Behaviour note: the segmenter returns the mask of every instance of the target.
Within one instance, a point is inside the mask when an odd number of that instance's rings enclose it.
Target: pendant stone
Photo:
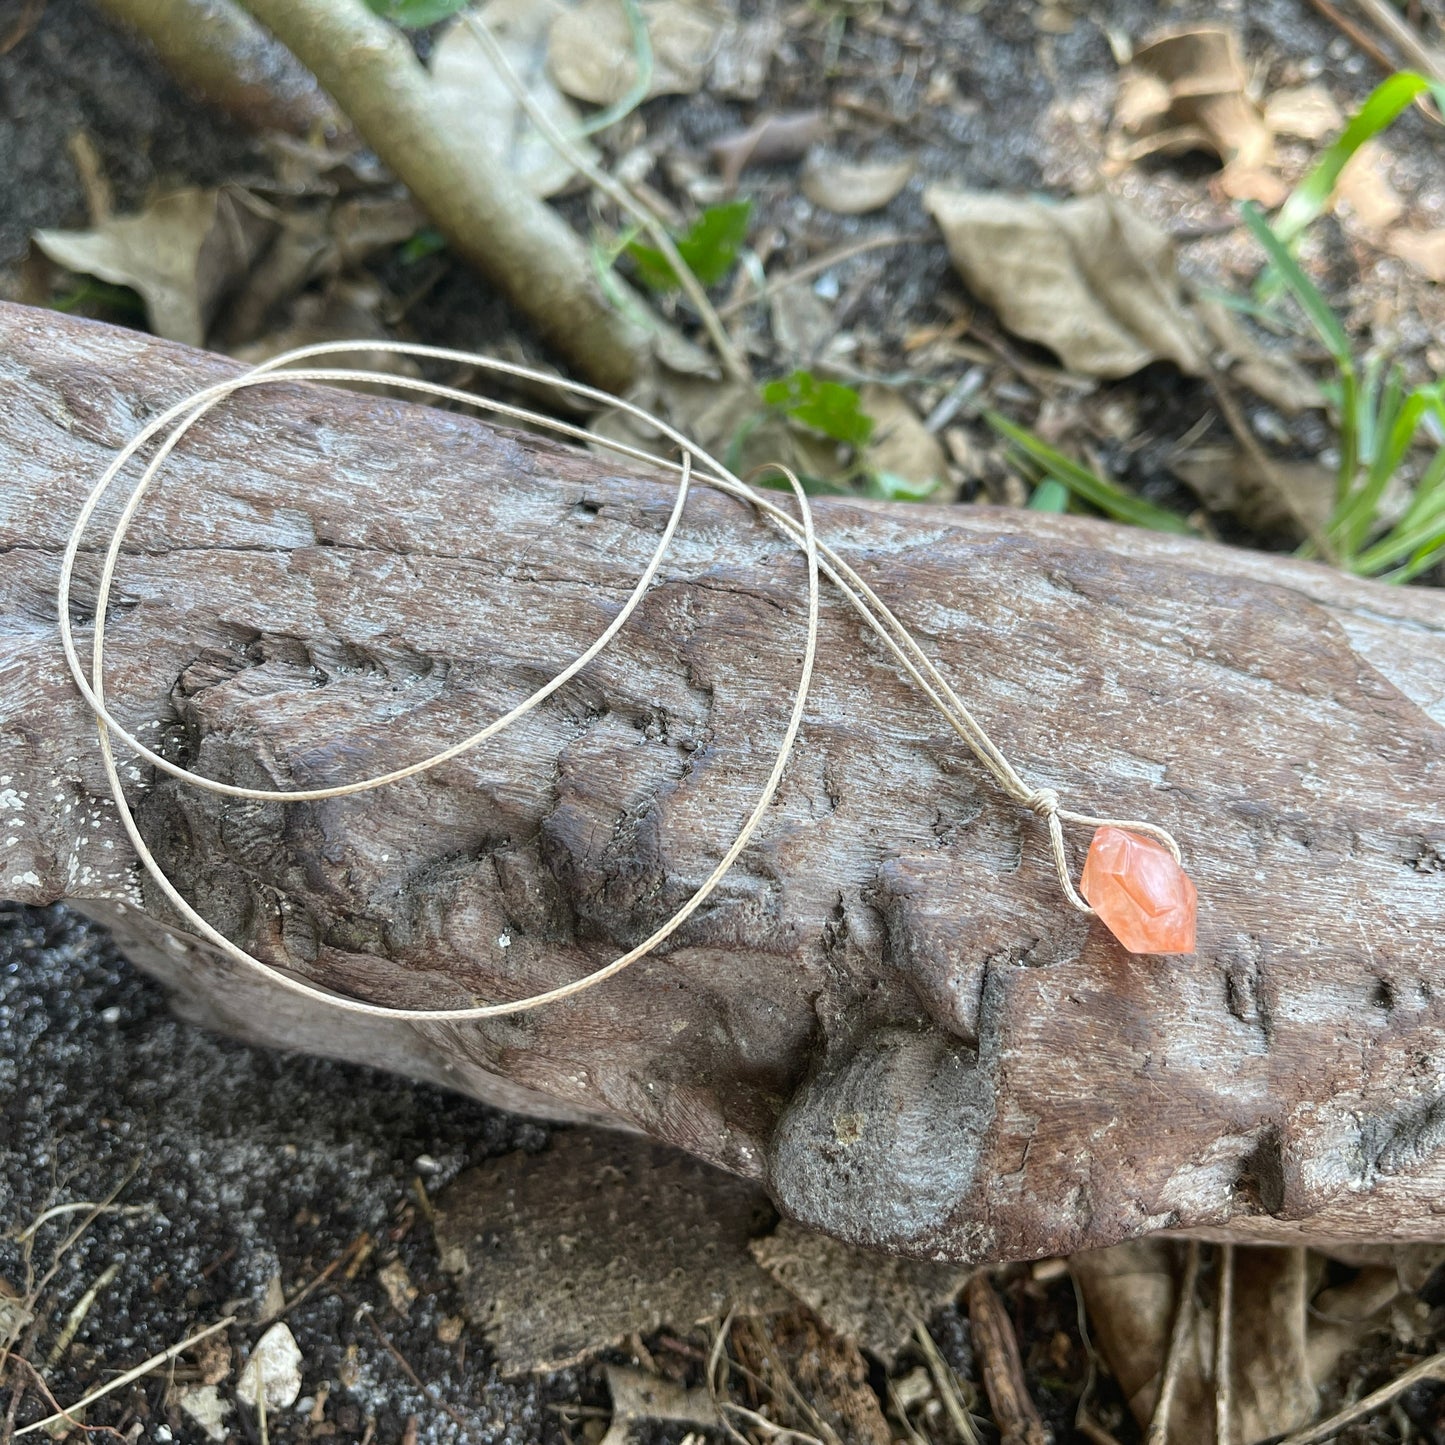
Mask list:
[[[1080,884],[1080,892],[1120,943],[1133,954],[1189,954],[1195,952],[1197,889],[1167,848],[1147,837],[1107,825],[1097,830],[1090,846]]]

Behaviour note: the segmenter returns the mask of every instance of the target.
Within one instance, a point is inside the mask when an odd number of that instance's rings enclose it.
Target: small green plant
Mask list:
[[[1366,143],[1390,127],[1406,108],[1427,92],[1445,109],[1445,87],[1414,72],[1397,72],[1379,84],[1350,119],[1339,137],[1323,152],[1311,170],[1282,206],[1272,225],[1273,232],[1285,246],[1291,246],[1307,226],[1324,213],[1344,167]]]
[[[470,0],[366,0],[367,5],[373,12],[403,28],[423,28],[437,23],[464,9]]]
[[[1179,534],[1190,534],[1193,530],[1183,518],[1130,492],[1051,447],[1031,431],[992,411],[984,412],[985,420],[1012,445],[1038,481],[1029,505],[1037,510],[1063,511],[1070,495],[1116,520],[1152,529]]]
[[[712,286],[723,280],[731,270],[746,239],[752,208],[750,199],[719,204],[707,209],[683,235],[674,237],[678,252],[683,262],[704,286]],[[637,240],[630,240],[625,249],[636,265],[639,278],[649,289],[660,292],[676,290],[682,285],[672,265],[660,250]]]
[[[1247,202],[1242,211],[1247,225],[1265,252],[1285,293],[1295,302],[1331,358],[1335,376],[1322,388],[1338,427],[1339,451],[1334,504],[1325,532],[1342,568],[1363,575],[1382,575],[1386,581],[1407,581],[1445,557],[1445,385],[1438,381],[1408,390],[1400,366],[1389,358],[1377,357],[1360,366],[1341,321],[1257,206]],[[1402,516],[1387,526],[1380,513],[1391,483],[1421,440],[1435,445],[1434,456],[1418,475]]]
[[[446,249],[446,241],[440,231],[433,227],[427,226],[420,229],[397,248],[397,259],[403,266],[411,266]]]
[[[790,376],[766,383],[762,389],[762,399],[766,405],[780,410],[793,421],[811,428],[836,441],[861,449],[871,438],[874,422],[862,408],[859,392],[842,383],[819,379],[807,370],[795,370]]]

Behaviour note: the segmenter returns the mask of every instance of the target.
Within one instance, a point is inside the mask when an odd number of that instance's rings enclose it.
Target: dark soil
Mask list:
[[[598,1375],[579,1369],[524,1383],[499,1379],[480,1339],[440,1344],[437,1327],[460,1310],[419,1206],[416,1181],[435,1191],[467,1166],[507,1150],[543,1148],[547,1129],[406,1081],[332,1063],[272,1054],[207,1035],[172,1018],[158,988],[129,969],[100,930],[64,912],[2,907],[0,911],[0,1228],[13,1235],[53,1203],[109,1198],[145,1212],[102,1215],[61,1262],[43,1305],[60,1322],[113,1261],[120,1266],[45,1379],[62,1402],[82,1395],[119,1362],[134,1363],[232,1310],[254,1320],[276,1277],[288,1295],[369,1234],[376,1252],[353,1280],[340,1271],[287,1319],[304,1353],[303,1404],[333,1382],[314,1423],[300,1407],[270,1422],[270,1438],[404,1439],[441,1440],[548,1442],[596,1437],[550,1407],[607,1404]],[[1301,0],[1168,5],[1126,0],[1084,6],[1068,34],[1045,34],[1017,0],[898,0],[859,9],[825,74],[826,24],[802,24],[779,53],[767,95],[753,107],[701,97],[653,103],[646,133],[691,156],[759,111],[821,105],[846,90],[863,119],[834,141],[838,152],[915,153],[921,174],[881,217],[855,221],[814,211],[799,198],[794,166],[766,167],[747,176],[760,227],[776,231],[780,261],[790,265],[875,229],[925,233],[924,179],[1067,194],[1091,174],[1117,71],[1107,35],[1225,20],[1240,28],[1247,52],[1293,83],[1321,74],[1346,110],[1379,78],[1369,62]],[[162,186],[266,179],[271,164],[259,143],[184,95],[146,51],[81,0],[43,4],[0,3],[0,79],[0,295],[31,295],[25,255],[34,228],[86,225],[85,193],[67,146],[78,130],[90,137],[123,212]],[[863,338],[862,363],[882,375],[903,363],[898,339],[910,328],[941,322],[966,301],[937,240],[870,254],[840,267],[840,316]],[[1042,1286],[1021,1272],[1008,1285],[1035,1395],[1061,1441],[1069,1438],[1086,1360],[1067,1278]],[[1212,230],[1224,210],[1209,196],[1209,167],[1191,163],[1144,170],[1132,183],[1138,204],[1182,239],[1183,269],[1223,284],[1247,262]],[[1116,389],[1141,421],[1141,444],[1106,455],[1123,477],[1172,499],[1156,457],[1208,410],[1199,387],[1160,367]],[[1362,281],[1335,237],[1343,263],[1336,292],[1356,318],[1387,329],[1416,365],[1433,365],[1440,304],[1384,259]],[[518,326],[482,284],[446,259],[405,322],[418,339],[490,347]],[[119,1427],[130,1441],[204,1440],[199,1428],[163,1403],[171,1375],[163,1369],[96,1406],[88,1423]],[[1412,116],[1393,137],[1397,187],[1442,221],[1442,134]],[[404,1318],[389,1305],[373,1266],[396,1256],[422,1293]],[[966,1320],[951,1309],[932,1323],[941,1349],[966,1377],[973,1372]],[[0,1245],[0,1287],[25,1288],[23,1249],[13,1237]],[[1416,1429],[1443,1439],[1434,1390],[1405,1402]],[[1105,1381],[1093,1411],[1126,1441],[1134,1429]],[[74,1215],[47,1226],[34,1245],[39,1270]],[[1295,446],[1319,450],[1318,417],[1289,422]],[[948,76],[965,106],[931,107],[923,97]],[[689,1433],[683,1425],[653,1428],[638,1438],[676,1443]],[[956,378],[917,381],[924,409]],[[239,1359],[259,1331],[238,1325],[228,1339]],[[21,1425],[43,1412],[33,1390],[18,1415]],[[238,1409],[227,1424],[250,1433],[253,1417]],[[384,262],[376,274],[404,290],[404,278]],[[386,1341],[428,1385],[418,1390]],[[1233,540],[1266,540],[1224,523]],[[1382,320],[1377,302],[1407,298]]]

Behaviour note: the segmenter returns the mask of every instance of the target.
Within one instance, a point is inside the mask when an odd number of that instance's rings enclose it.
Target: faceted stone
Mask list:
[[[1116,827],[1099,827],[1090,847],[1080,883],[1082,894],[1111,932],[1131,953],[1186,954],[1195,952],[1197,889],[1166,847],[1146,837]]]

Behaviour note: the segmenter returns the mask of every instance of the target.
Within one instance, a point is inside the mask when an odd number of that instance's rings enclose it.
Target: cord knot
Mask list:
[[[1023,801],[1023,805],[1043,819],[1047,820],[1058,812],[1060,807],[1060,799],[1058,793],[1050,788],[1034,789]]]

